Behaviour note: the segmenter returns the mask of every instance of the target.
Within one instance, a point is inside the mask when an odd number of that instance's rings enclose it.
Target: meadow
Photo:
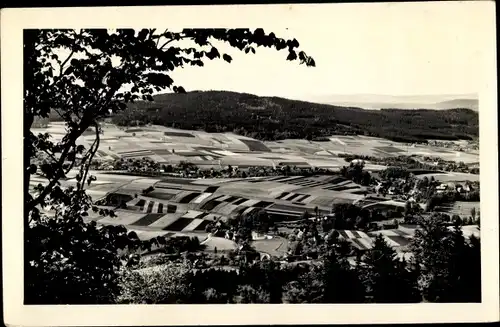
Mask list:
[[[103,124],[103,133],[99,150],[96,155],[99,159],[111,162],[119,158],[126,160],[147,157],[162,164],[176,164],[185,161],[204,167],[238,166],[242,168],[254,166],[274,167],[284,165],[303,167],[314,167],[337,170],[346,164],[345,160],[337,155],[344,154],[384,157],[407,155],[438,157],[451,161],[468,163],[479,162],[478,154],[456,151],[421,145],[412,146],[380,138],[357,135],[353,136],[333,135],[326,141],[312,141],[296,139],[286,139],[278,141],[261,141],[232,133],[212,133],[182,130],[153,125],[142,128],[120,127],[110,124]],[[48,132],[55,140],[64,135],[64,127],[61,123],[53,122],[45,129],[31,129],[35,134]],[[88,147],[95,138],[93,132],[80,138],[78,142]],[[367,162],[367,169],[374,171],[386,169],[384,165],[378,165]]]

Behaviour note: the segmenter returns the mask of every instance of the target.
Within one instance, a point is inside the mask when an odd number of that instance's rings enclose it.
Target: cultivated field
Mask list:
[[[416,175],[416,177],[422,179],[426,177],[430,179],[432,176],[436,180],[440,181],[444,183],[448,182],[479,181],[480,179],[480,175],[476,174],[471,174],[455,172],[439,172],[441,173],[436,173],[422,174]]]
[[[120,158],[127,159],[147,157],[164,164],[176,164],[182,161],[188,161],[200,166],[224,166],[231,165],[243,168],[250,166],[264,166],[273,167],[281,164],[302,167],[314,167],[334,169],[338,169],[347,164],[345,160],[338,157],[338,153],[344,153],[385,157],[404,155],[438,156],[446,160],[461,161],[467,163],[479,161],[478,154],[474,154],[424,146],[411,146],[378,138],[362,136],[332,136],[325,142],[290,139],[273,142],[263,142],[231,133],[208,133],[200,131],[192,131],[180,130],[158,126],[122,128],[109,124],[103,124],[104,133],[101,137],[101,144],[97,156],[102,159],[111,161]],[[64,125],[54,122],[49,127],[42,129],[33,129],[33,133],[40,133],[49,132],[56,140],[64,135]],[[80,138],[79,143],[89,146],[95,137],[93,133],[88,132]],[[382,170],[385,166],[375,165],[368,162],[366,167],[370,170]]]
[[[94,201],[107,199],[111,196],[127,199],[126,208],[116,210],[117,218],[103,217],[93,213],[87,218],[101,224],[125,225],[130,230],[138,231],[139,237],[145,239],[157,236],[194,235],[205,241],[206,248],[223,250],[235,248],[234,241],[208,236],[205,228],[210,224],[243,214],[249,214],[258,210],[265,210],[277,220],[286,221],[298,220],[306,211],[313,215],[316,207],[321,215],[329,213],[333,205],[339,203],[357,203],[364,206],[403,207],[402,203],[383,198],[370,200],[371,191],[338,175],[326,176],[276,176],[240,179],[235,178],[217,179],[149,178],[115,174],[103,171],[90,171],[98,179],[87,188]],[[433,149],[429,147],[411,147],[382,139],[362,136],[332,136],[329,141],[313,142],[302,140],[286,140],[275,142],[263,142],[229,133],[222,134],[180,130],[156,126],[124,129],[111,125],[105,125],[98,155],[100,159],[113,161],[118,158],[129,159],[148,157],[163,164],[176,164],[182,161],[188,161],[202,167],[223,167],[230,164],[242,168],[250,166],[266,166],[270,167],[282,165],[325,168],[337,170],[348,163],[338,156],[339,152],[375,156],[388,156],[423,153],[465,161],[466,154]],[[288,245],[281,239],[253,241],[255,248],[271,255],[283,254]],[[480,176],[455,173],[418,174],[419,178],[434,176],[436,180],[449,181],[472,180]],[[64,126],[54,123],[46,129],[33,132],[49,132],[56,138],[64,134]],[[60,181],[63,186],[75,185],[76,172],[71,172],[68,180]],[[94,137],[92,133],[86,133],[79,142],[87,146],[92,142]],[[470,214],[470,208],[458,205],[454,210],[460,214]],[[366,170],[378,171],[386,167],[367,163]],[[31,181],[31,186],[46,182],[43,178],[35,176]],[[152,192],[142,196],[142,190],[154,187]],[[479,161],[477,155],[469,160]]]
[[[480,202],[470,202],[456,201],[452,206],[444,207],[442,207],[442,210],[447,213],[453,215],[457,215],[461,217],[467,217],[467,218],[471,216],[471,211],[474,207],[476,214],[479,214],[480,210]]]
[[[266,253],[272,256],[280,257],[285,255],[288,250],[288,245],[289,243],[287,239],[280,237],[275,237],[275,238],[264,240],[252,241],[252,245],[257,251],[262,253]]]

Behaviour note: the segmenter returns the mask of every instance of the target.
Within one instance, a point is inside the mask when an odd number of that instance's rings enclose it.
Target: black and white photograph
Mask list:
[[[202,324],[219,320],[226,311],[235,325],[247,320],[236,309],[267,310],[258,322],[269,325],[271,316],[291,324],[302,308],[309,312],[302,322],[336,322],[340,304],[377,313],[377,320],[402,321],[405,310],[433,308],[435,317],[448,307],[450,321],[476,313],[472,321],[498,320],[498,197],[496,71],[494,2],[423,3],[152,7],[93,8],[60,8],[2,12],[2,81],[14,82],[2,84],[2,199],[4,285],[17,292],[8,323],[30,326],[56,318],[58,310],[73,310],[73,325],[93,318],[80,309],[134,310],[135,316],[128,324],[148,323],[155,308],[164,307],[172,313],[154,321],[169,325],[177,322]],[[367,313],[350,315],[351,322],[374,322]],[[217,317],[206,319],[195,312],[209,310]],[[39,313],[21,317],[20,309]],[[382,309],[381,304],[404,306]],[[111,312],[102,324],[111,324]],[[10,22],[14,34],[5,33]]]

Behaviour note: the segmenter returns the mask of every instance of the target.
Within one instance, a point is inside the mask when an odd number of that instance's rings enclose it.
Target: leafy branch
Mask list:
[[[127,104],[139,101],[153,101],[152,94],[168,89],[183,94],[186,89],[176,84],[168,73],[186,65],[203,67],[205,60],[222,59],[229,63],[233,60],[228,54],[220,53],[214,45],[218,40],[246,53],[255,53],[253,46],[263,46],[280,50],[288,49],[288,61],[296,60],[308,66],[314,66],[314,61],[302,52],[296,52],[298,41],[280,39],[272,33],[267,34],[261,29],[185,29],[177,33],[166,30],[160,34],[154,29],[120,29],[113,31],[102,29],[83,29],[77,32],[72,30],[24,30],[24,125],[26,132],[24,178],[26,218],[24,222],[26,241],[25,245],[26,303],[112,303],[116,299],[118,274],[121,265],[118,250],[126,248],[130,251],[139,246],[151,247],[152,242],[143,244],[122,226],[98,226],[93,222],[87,223],[83,220],[91,208],[101,215],[114,216],[114,211],[97,207],[85,190],[85,184],[90,185],[96,176],[89,176],[89,170],[100,144],[100,120],[127,108]],[[60,142],[49,140],[49,134],[35,136],[30,130],[35,118],[47,118],[54,111],[64,122],[66,131]],[[48,180],[47,185],[38,184],[33,195],[30,191],[30,176],[37,173],[39,155],[47,155],[51,162],[40,165],[41,172]],[[60,182],[75,166],[78,170],[76,187],[61,187]],[[77,144],[77,140],[92,126],[96,136],[89,148]],[[175,46],[175,41],[190,40],[194,47]],[[47,206],[54,211],[54,217],[43,214],[41,210]],[[69,53],[63,61],[59,59],[60,52]]]

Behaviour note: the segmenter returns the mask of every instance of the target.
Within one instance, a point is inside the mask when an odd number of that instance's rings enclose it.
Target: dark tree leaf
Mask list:
[[[232,59],[231,56],[227,55],[228,54],[223,54],[223,58],[226,62],[231,63]]]
[[[289,54],[286,59],[290,61],[292,61],[296,59],[297,59],[297,53],[296,55],[295,51],[291,50],[289,53]]]

